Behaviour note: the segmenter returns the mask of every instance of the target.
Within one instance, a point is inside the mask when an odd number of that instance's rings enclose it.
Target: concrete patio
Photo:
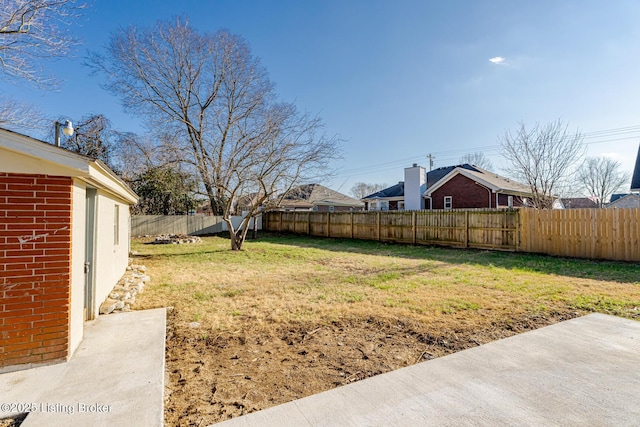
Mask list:
[[[85,323],[83,340],[78,349],[68,362],[8,373],[0,374],[0,404],[29,404],[32,408],[21,427],[50,426],[161,426],[163,422],[164,364],[166,321],[166,312],[163,308],[100,316],[94,321]],[[11,415],[6,406],[0,411],[0,418]]]
[[[591,315],[571,320],[405,368],[275,407],[236,418],[216,425],[221,427],[318,426],[640,426],[640,322],[601,314]]]

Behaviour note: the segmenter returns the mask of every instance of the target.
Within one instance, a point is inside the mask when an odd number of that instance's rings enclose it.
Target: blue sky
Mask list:
[[[0,81],[0,90],[36,104],[47,116],[67,116],[73,121],[94,112],[107,115],[116,130],[142,132],[141,121],[123,113],[118,100],[100,88],[100,77],[91,76],[81,60],[87,50],[100,50],[119,27],[131,25],[144,26],[179,15],[188,17],[193,26],[204,32],[225,28],[244,37],[269,72],[281,98],[295,103],[299,109],[320,114],[326,125],[326,132],[343,138],[343,161],[336,162],[337,174],[328,185],[346,193],[355,181],[393,184],[403,179],[403,169],[415,162],[427,166],[426,154],[433,153],[436,167],[456,164],[462,154],[483,150],[499,172],[503,162],[497,149],[498,137],[522,121],[527,124],[546,123],[560,118],[585,134],[589,155],[606,155],[620,162],[631,173],[640,141],[640,4],[637,0],[588,1],[515,1],[339,0],[273,1],[213,0],[95,0],[80,23],[71,29],[84,43],[75,50],[75,57],[47,64],[64,82],[58,92],[45,92]]]

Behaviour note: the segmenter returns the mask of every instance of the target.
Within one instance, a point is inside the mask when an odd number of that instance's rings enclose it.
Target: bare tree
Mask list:
[[[112,159],[114,142],[112,140],[114,133],[111,129],[111,122],[103,115],[99,114],[95,114],[81,119],[75,126],[73,135],[61,138],[61,146],[71,151],[102,161],[112,169],[117,169]]]
[[[45,74],[41,64],[43,59],[66,57],[77,42],[69,31],[69,25],[79,17],[81,10],[85,8],[85,4],[77,4],[75,0],[0,0],[0,70],[8,80],[16,82],[29,82],[47,90],[56,86],[56,80],[51,76]],[[23,102],[5,96],[0,98],[0,126],[19,130],[24,129],[44,129],[51,126],[50,121],[44,119],[38,109]]]
[[[69,53],[72,46],[78,43],[68,30],[68,25],[77,19],[85,5],[76,3],[76,0],[0,0],[0,68],[7,77],[26,80],[41,86],[49,85],[55,80],[51,77],[44,75],[38,63],[43,58],[55,58],[66,57]]]
[[[274,86],[244,40],[225,31],[208,34],[197,33],[183,18],[170,22],[162,22],[151,28],[129,28],[113,34],[105,55],[91,54],[88,62],[106,77],[106,88],[121,98],[126,109],[145,118],[151,127],[177,136],[177,144],[184,156],[182,160],[192,165],[215,213],[221,214],[229,229],[232,250],[241,250],[251,219],[258,215],[261,207],[275,204],[299,181],[316,179],[329,171],[328,164],[336,155],[338,139],[324,137],[322,121],[317,117],[299,113],[292,104],[275,102]],[[240,213],[245,215],[237,228],[232,221],[232,215]]]
[[[353,197],[359,200],[367,196],[377,192],[387,187],[387,184],[372,184],[361,182],[356,182],[352,187],[350,191]]]
[[[588,157],[579,170],[577,174],[578,181],[582,184],[589,195],[595,199],[600,207],[604,205],[611,195],[628,183],[631,177],[629,173],[622,170],[622,166],[618,161],[603,157]]]
[[[507,161],[508,166],[505,171],[515,179],[528,185],[532,194],[531,199],[532,206],[539,209],[551,209],[554,201],[557,196],[570,181],[575,173],[574,167],[581,159],[584,153],[583,138],[579,131],[573,132],[568,132],[568,126],[559,120],[543,125],[537,124],[528,130],[522,122],[514,133],[509,131],[499,140],[503,156]]]
[[[197,182],[193,174],[181,160],[180,154],[176,149],[176,140],[175,135],[166,134],[153,138],[132,133],[121,133],[115,132],[115,143],[113,160],[122,179],[129,184],[139,197],[139,201],[132,210],[134,214],[162,215],[187,214],[198,206],[197,193]]]
[[[42,113],[36,108],[24,102],[9,98],[0,96],[0,127],[7,128],[11,128],[16,130],[27,129],[33,129],[44,130],[51,127],[51,121],[45,119]]]
[[[175,135],[169,134],[163,134],[153,137],[149,135],[141,136],[134,133],[126,132],[115,132],[114,138],[116,147],[113,160],[117,165],[120,175],[125,181],[130,182],[134,181],[138,177],[147,170],[151,169],[168,167],[169,168],[176,168],[180,167],[182,153],[177,149],[178,143]]]
[[[491,171],[493,169],[493,165],[491,161],[485,156],[483,152],[475,152],[471,153],[468,153],[460,157],[459,161],[462,165],[466,163],[477,166],[483,169]]]

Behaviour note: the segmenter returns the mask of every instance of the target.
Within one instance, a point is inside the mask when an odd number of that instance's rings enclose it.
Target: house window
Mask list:
[[[119,234],[120,229],[119,224],[119,205],[115,205],[114,216],[114,245],[119,245]]]
[[[509,195],[511,196],[508,196],[508,206],[510,209],[513,208],[513,196]]]
[[[444,209],[452,209],[452,196],[445,196],[444,199]]]
[[[370,202],[369,205],[369,210],[373,210],[371,211],[377,210],[377,202]]]
[[[334,212],[334,206],[330,205],[329,208],[329,212]]]
[[[386,211],[389,210],[389,202],[387,201],[381,201],[380,206],[380,210]]]
[[[404,210],[405,208],[404,202],[403,201],[399,201],[398,204],[398,210]]]
[[[319,206],[315,205],[313,207],[313,212],[318,212],[318,207]]]

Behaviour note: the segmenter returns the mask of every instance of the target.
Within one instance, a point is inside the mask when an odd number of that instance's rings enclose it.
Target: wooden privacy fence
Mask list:
[[[460,247],[516,250],[518,245],[518,212],[513,210],[451,210],[447,211],[391,211],[330,213],[326,212],[267,212],[263,218],[264,230],[296,233],[317,236],[398,242],[417,244],[437,244]]]
[[[159,235],[160,234],[176,234],[199,235],[215,234],[228,231],[228,227],[221,216],[189,215],[135,215],[131,217],[131,236]],[[262,230],[262,220],[259,215],[257,219],[252,219],[249,223],[249,228],[253,229],[255,221],[258,230]],[[236,228],[238,228],[243,218],[242,216],[231,216],[232,225]]]
[[[264,230],[330,237],[349,238],[418,244],[429,244],[460,247],[494,249],[541,253],[560,256],[631,261],[640,261],[640,208],[630,209],[588,209],[542,210],[527,209],[509,210],[391,211],[335,213],[301,212],[269,212],[263,215]]]
[[[167,234],[186,234],[191,235],[219,233],[223,231],[223,221],[221,216],[167,215],[136,215],[131,217],[131,236],[137,236]]]
[[[586,209],[542,210],[524,209],[520,211],[520,251],[543,253],[552,255],[599,259],[631,261],[640,261],[640,208],[624,209]]]

